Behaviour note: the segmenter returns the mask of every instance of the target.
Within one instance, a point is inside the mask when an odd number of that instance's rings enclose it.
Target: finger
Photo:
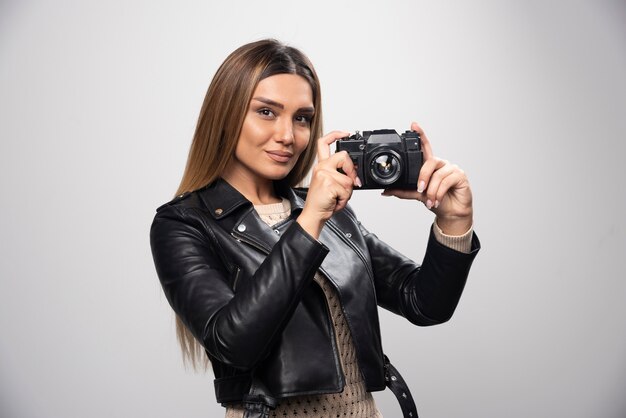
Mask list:
[[[318,168],[319,176],[323,176],[334,184],[338,184],[343,188],[347,190],[351,190],[354,185],[354,179],[338,171],[332,166],[319,166]]]
[[[422,201],[426,199],[425,195],[414,190],[398,189],[385,189],[380,195],[387,196],[393,196],[397,197],[401,199],[412,199]]]
[[[464,173],[461,171],[455,171],[441,180],[436,196],[436,202],[441,203],[444,198],[449,191],[454,188],[458,185],[462,183],[465,177]]]
[[[346,207],[349,201],[349,197],[344,199],[340,199],[337,201],[337,205],[335,207],[334,212],[338,212]]]
[[[433,174],[436,170],[444,166],[447,162],[436,157],[432,157],[424,162],[420,170],[418,180],[418,184],[417,191],[422,192],[426,190],[429,186],[430,181]]]
[[[349,155],[345,150],[339,153],[341,157],[337,163],[337,169],[341,169],[345,175],[349,177],[352,182],[352,184],[358,187],[362,185],[360,180],[357,176],[357,171],[352,160]]]
[[[324,136],[320,137],[317,144],[317,156],[318,162],[328,159],[331,155],[330,150],[330,144],[334,143],[338,139],[349,136],[351,133],[344,131],[332,131]]]
[[[361,183],[357,176],[357,172],[353,162],[349,155],[346,151],[342,151],[332,155],[331,157],[325,160],[321,163],[323,166],[336,171],[339,169],[343,170],[344,175],[348,177],[351,181],[353,185],[360,187]]]
[[[335,212],[339,211],[346,207],[350,198],[351,198],[353,190],[353,186],[351,182],[347,183],[343,183],[340,185],[344,186],[337,189],[337,204],[335,207]],[[348,177],[344,176],[342,177],[345,179]]]
[[[355,181],[350,177],[338,171],[335,165],[331,164],[333,156],[331,158],[316,166],[313,171],[313,176],[310,188],[319,187],[325,190],[334,192],[336,185],[351,192]]]
[[[352,179],[347,176],[340,173],[335,169],[330,169],[326,167],[320,167],[319,165],[314,174],[316,176],[317,184],[322,188],[335,203],[334,204],[333,212],[343,209],[347,204],[352,194],[353,188],[353,184]]]
[[[424,161],[428,160],[434,156],[432,149],[431,144],[423,130],[417,122],[411,122],[411,130],[419,133],[420,137]]]
[[[441,198],[443,196],[439,194],[439,190],[442,180],[453,173],[456,167],[451,164],[447,163],[441,167],[436,170],[432,175],[428,184],[428,187],[425,194],[427,198],[426,204],[429,209],[433,206],[438,207],[438,204],[442,201],[437,197]]]

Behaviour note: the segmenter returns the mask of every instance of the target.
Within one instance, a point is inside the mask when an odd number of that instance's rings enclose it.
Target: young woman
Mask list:
[[[384,389],[391,380],[381,346],[377,304],[421,326],[447,322],[455,309],[479,243],[472,231],[472,195],[466,175],[456,166],[433,156],[428,138],[415,122],[410,128],[420,133],[425,161],[419,175],[418,190],[386,190],[383,194],[422,201],[436,216],[422,265],[401,255],[364,228],[347,205],[354,188],[362,184],[347,153],[330,154],[330,144],[350,133],[337,131],[322,136],[322,107],[319,81],[311,63],[300,51],[269,39],[241,46],[219,67],[205,97],[178,197],[158,209],[151,230],[151,245],[158,275],[168,300],[176,314],[178,334],[185,358],[197,364],[204,356],[214,369],[216,397],[226,408],[226,417],[341,417],[381,417],[370,392]],[[294,188],[314,166],[308,191]]]

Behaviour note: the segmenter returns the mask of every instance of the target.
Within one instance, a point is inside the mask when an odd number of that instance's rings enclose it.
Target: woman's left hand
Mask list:
[[[471,189],[467,178],[463,170],[447,161],[434,156],[432,150],[430,142],[424,132],[414,121],[410,129],[420,134],[424,162],[419,174],[417,190],[386,189],[382,194],[386,196],[394,196],[404,199],[415,199],[424,203],[429,210],[437,215],[437,224],[446,235],[461,235],[468,231],[472,224],[473,210]]]

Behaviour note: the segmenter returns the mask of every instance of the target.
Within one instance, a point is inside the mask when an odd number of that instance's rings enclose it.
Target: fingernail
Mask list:
[[[422,180],[421,182],[420,180],[417,190],[420,194],[421,193],[424,191],[425,186],[425,182]]]
[[[434,208],[438,208],[440,203],[438,202],[440,201],[436,200],[435,199]]]
[[[360,188],[361,186],[362,188],[362,184],[361,181],[358,176],[355,179],[355,185]]]
[[[426,205],[428,209],[431,209],[433,205],[433,203],[429,198],[426,202]]]

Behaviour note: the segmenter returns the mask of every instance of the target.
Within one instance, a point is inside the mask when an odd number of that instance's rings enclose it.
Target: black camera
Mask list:
[[[412,131],[407,131],[400,135],[393,129],[383,129],[382,130],[364,131],[361,135],[358,131],[353,135],[341,139],[336,142],[336,152],[347,151],[355,166],[358,176],[362,183],[361,189],[379,189],[383,188],[412,189],[417,189],[417,183],[419,172],[423,163],[423,158],[419,133]]]

